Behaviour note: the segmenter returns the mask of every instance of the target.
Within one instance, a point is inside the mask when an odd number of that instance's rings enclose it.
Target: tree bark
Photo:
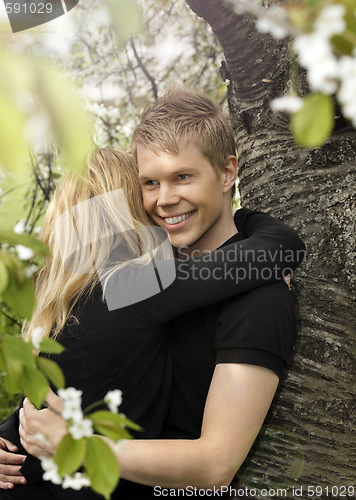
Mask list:
[[[290,365],[277,394],[259,438],[238,475],[243,485],[250,487],[249,498],[282,498],[284,492],[277,493],[277,488],[288,488],[286,498],[353,498],[356,494],[356,311],[355,289],[356,233],[355,227],[356,213],[356,131],[340,119],[331,138],[323,147],[309,150],[296,147],[289,131],[289,119],[286,115],[272,113],[269,106],[270,100],[287,90],[289,75],[288,42],[277,42],[269,36],[258,33],[251,18],[235,14],[230,5],[218,0],[186,0],[193,11],[209,23],[223,48],[230,82],[228,87],[229,109],[238,143],[241,205],[268,212],[296,228],[307,245],[307,259],[294,278],[293,293],[297,308],[299,336]],[[268,495],[260,488],[275,488]]]

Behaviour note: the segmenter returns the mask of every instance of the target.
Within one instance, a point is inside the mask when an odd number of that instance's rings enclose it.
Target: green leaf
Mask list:
[[[36,361],[39,368],[45,373],[48,378],[56,387],[61,389],[65,387],[65,379],[62,371],[58,365],[53,361],[49,359],[45,358],[41,356],[38,356]]]
[[[41,241],[33,236],[29,234],[16,234],[12,232],[8,231],[0,231],[0,241],[5,241],[11,245],[17,245],[19,244],[32,249],[35,252],[41,255],[50,255],[49,248]]]
[[[332,44],[338,53],[345,55],[351,56],[355,47],[354,43],[348,39],[344,36],[340,35],[334,35],[331,40]]]
[[[124,415],[120,414],[122,421],[122,422],[125,426],[134,430],[141,431],[143,430],[141,426],[136,423],[132,421],[126,417]]]
[[[43,353],[59,354],[63,352],[65,349],[61,344],[53,339],[49,338],[43,338],[40,345],[40,351]]]
[[[8,252],[4,252],[1,254],[1,258],[8,269],[9,277],[11,276],[20,283],[23,283],[25,279],[25,269],[23,263],[18,258]]]
[[[311,7],[314,7],[322,3],[325,0],[307,0],[307,4]]]
[[[56,453],[54,459],[58,466],[58,472],[61,477],[67,474],[71,474],[78,470],[82,464],[85,455],[86,445],[86,441],[84,438],[77,440],[72,437],[70,433],[67,433],[62,439],[59,445]]]
[[[0,348],[0,362],[1,370],[5,372],[4,384],[6,391],[10,394],[15,394],[21,390],[21,383],[23,372],[23,367],[22,363],[18,360],[17,356],[15,356],[5,348],[3,343]]]
[[[14,394],[18,393],[21,389],[21,383],[23,375],[23,365],[19,361],[14,358],[9,357],[5,352],[4,354],[5,364],[5,369],[6,375],[4,380],[4,384],[6,391],[10,394]]]
[[[334,124],[334,113],[332,97],[321,94],[310,94],[304,98],[304,103],[302,108],[291,116],[291,124],[292,132],[295,139],[296,143],[304,147],[314,148],[322,145],[329,137],[332,131]]]
[[[3,338],[3,348],[4,354],[6,359],[15,359],[21,363],[24,366],[31,368],[35,368],[35,357],[32,352],[31,345],[23,341],[23,339],[19,337],[9,337],[11,336]]]
[[[0,196],[0,226],[1,230],[7,230],[12,232],[15,225],[19,220],[23,218],[24,214],[26,200],[28,197],[28,188],[33,184],[33,174],[30,169],[27,169],[22,176],[16,175],[16,177],[9,174],[0,180],[2,192]]]
[[[20,337],[4,337],[2,343],[2,349],[6,375],[4,382],[6,390],[11,394],[14,394],[20,391],[23,379],[24,371],[25,367],[30,368],[35,368],[35,357],[29,344],[25,343]]]
[[[9,282],[9,276],[5,262],[1,259],[1,253],[0,256],[0,296],[7,287],[7,286]]]
[[[342,54],[351,56],[355,47],[356,43],[356,14],[354,0],[351,0],[348,2],[344,0],[343,3],[348,9],[344,17],[346,24],[346,28],[342,34],[335,35],[331,38],[331,42],[338,52]]]
[[[125,439],[131,438],[131,436],[125,428],[125,421],[126,417],[124,417],[120,414],[114,414],[109,411],[105,410],[100,410],[89,415],[89,417],[93,422],[95,429],[102,434],[114,440]]]
[[[53,69],[38,59],[30,58],[12,53],[10,57],[5,51],[0,52],[0,62],[2,70],[0,80],[0,108],[5,119],[0,126],[0,162],[5,151],[10,158],[8,166],[12,173],[16,167],[23,170],[26,165],[27,151],[27,142],[25,136],[25,114],[15,108],[12,104],[22,93],[28,93],[35,101],[39,100],[48,114],[51,121],[55,138],[59,143],[70,167],[82,170],[88,153],[93,146],[92,138],[93,132],[89,113],[84,110],[79,97],[74,91],[70,82]]]
[[[144,25],[142,12],[137,3],[133,0],[107,0],[107,4],[111,13],[115,34],[119,44],[123,46],[127,40],[135,34],[140,33],[143,29]]]
[[[114,453],[108,444],[103,441],[100,437],[93,436],[88,439],[85,461],[88,476],[91,482],[91,488],[96,492],[104,496],[108,500],[109,500],[110,495],[117,485],[119,478],[119,463]]]
[[[0,346],[0,370],[3,371],[6,369],[6,364],[4,355],[3,350],[1,344]]]
[[[35,405],[37,409],[40,409],[43,402],[49,390],[49,386],[46,377],[38,369],[34,368],[29,368],[25,366],[24,369],[23,378],[22,389],[24,393],[31,401]]]
[[[35,297],[33,285],[32,280],[26,277],[22,283],[21,283],[15,278],[10,274],[10,283],[9,285],[3,294],[3,299],[6,304],[11,308],[15,310],[18,314],[25,318],[30,318],[35,304]]]

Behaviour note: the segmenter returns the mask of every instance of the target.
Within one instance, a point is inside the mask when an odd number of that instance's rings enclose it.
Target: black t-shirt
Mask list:
[[[204,407],[215,365],[219,363],[244,363],[261,366],[274,371],[278,376],[282,374],[296,338],[295,317],[292,301],[287,285],[282,281],[259,288],[197,312],[192,312],[175,321],[171,330],[173,379],[171,399],[168,417],[165,422],[161,436],[165,438],[194,439],[200,436]]]
[[[102,399],[108,390],[118,388],[123,391],[123,402],[120,410],[143,427],[144,431],[138,435],[143,438],[157,438],[163,434],[163,423],[169,412],[172,389],[172,364],[170,340],[175,334],[169,335],[170,321],[186,312],[251,289],[267,281],[262,275],[253,280],[236,280],[236,274],[226,275],[224,280],[209,280],[193,278],[193,271],[203,268],[211,273],[218,265],[225,270],[238,268],[248,270],[248,262],[242,254],[237,254],[238,265],[223,252],[214,259],[175,262],[177,275],[173,283],[147,299],[137,303],[109,311],[106,305],[101,299],[101,290],[97,289],[93,295],[78,305],[79,324],[68,323],[57,338],[67,349],[60,355],[51,357],[59,363],[66,377],[66,387],[72,386],[83,391],[83,407]],[[294,231],[275,219],[266,215],[243,209],[236,214],[239,229],[246,235],[254,234],[243,242],[239,236],[236,244],[225,248],[226,252],[236,247],[240,250],[264,248],[270,250],[274,266],[278,265],[280,276],[285,267],[297,268],[302,259],[303,244]],[[0,435],[19,445],[18,430],[18,415],[14,414],[0,426]],[[31,480],[41,477],[42,472],[37,461],[29,456],[23,468],[24,475]],[[138,287],[146,281],[146,274],[152,275],[152,268],[138,268],[132,267],[129,282]],[[89,492],[62,491],[58,488],[58,495],[52,492],[52,486],[48,485],[51,490],[50,498],[76,498],[90,499]],[[157,271],[163,278],[171,273],[171,262],[157,263]],[[281,246],[293,253],[294,258],[281,252]],[[15,499],[20,489],[15,488],[9,495]],[[268,280],[273,281],[279,276],[275,275]],[[257,263],[260,268],[268,264]],[[38,497],[29,494],[28,499]],[[119,495],[118,498],[132,498]],[[275,249],[277,253],[273,258]]]
[[[280,376],[284,370],[296,338],[296,332],[294,308],[288,287],[282,280],[186,314],[175,320],[172,325],[170,333],[173,377],[171,397],[168,414],[162,429],[160,439],[198,439],[200,435],[205,402],[215,367],[217,363],[246,363],[268,368]],[[153,488],[132,483],[128,481],[122,481],[121,486],[124,492],[123,498],[128,499],[142,500],[155,497]],[[227,241],[225,245],[241,240],[243,236],[239,233]],[[180,490],[180,496],[184,496]]]

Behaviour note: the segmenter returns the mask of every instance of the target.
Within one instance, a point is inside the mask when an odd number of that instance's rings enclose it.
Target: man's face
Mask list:
[[[157,224],[167,230],[172,245],[176,247],[188,246],[192,250],[212,250],[224,243],[224,219],[228,216],[226,209],[231,214],[231,209],[226,201],[226,196],[231,196],[224,188],[224,173],[215,171],[211,164],[201,153],[198,147],[192,142],[180,142],[179,155],[162,152],[156,154],[146,147],[139,146],[137,152],[139,175],[145,210]]]

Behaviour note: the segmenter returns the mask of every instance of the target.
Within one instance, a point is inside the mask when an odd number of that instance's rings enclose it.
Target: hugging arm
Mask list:
[[[270,370],[262,367],[245,364],[218,364],[215,369],[206,403],[200,439],[191,440],[141,440],[125,441],[116,453],[120,464],[122,478],[152,486],[156,485],[172,488],[183,488],[189,486],[206,489],[215,487],[228,486],[247,455],[257,435],[266,415],[278,384],[278,376]]]
[[[211,488],[229,485],[249,451],[265,418],[296,338],[295,316],[291,297],[288,288],[282,281],[255,289],[239,297],[224,302],[220,307],[220,313],[206,311],[202,318],[201,326],[214,343],[217,364],[211,381],[204,410],[200,438],[191,440],[136,440],[124,442],[117,453],[120,464],[122,477],[147,485],[180,488],[190,485],[200,488]],[[215,332],[212,338],[209,332]]]
[[[284,276],[293,272],[303,261],[305,254],[305,245],[294,230],[280,221],[266,214],[245,209],[240,209],[234,214],[235,222],[239,230],[246,238],[218,249],[204,256],[188,259],[176,260],[176,277],[172,284],[159,292],[160,306],[157,310],[155,296],[140,303],[145,313],[145,320],[160,323],[171,320],[191,310],[206,306],[270,283],[280,280]],[[156,264],[160,275],[164,277],[169,271],[170,261],[164,261]]]
[[[0,424],[0,489],[12,489],[15,484],[24,484],[26,481],[22,475],[20,469],[27,455],[22,454],[19,446],[18,427],[19,423],[17,410],[6,420]]]
[[[231,325],[231,316],[235,313],[236,305],[233,301],[223,318],[222,329],[216,335],[217,363],[210,386],[204,411],[200,436],[196,439],[132,440],[124,441],[115,452],[120,463],[121,477],[141,484],[171,488],[183,488],[189,485],[198,488],[218,488],[229,485],[234,475],[243,462],[251,447],[263,422],[276,390],[279,378],[295,340],[295,322],[292,304],[288,289],[284,283],[276,283],[251,291],[243,297],[238,321]],[[51,410],[38,411],[31,405],[24,405],[24,421],[20,432],[32,455],[54,454],[52,447],[40,451],[42,444],[32,437],[44,426],[55,448],[58,444],[59,439],[58,430],[62,425],[62,436],[65,431],[59,417],[51,416]],[[246,320],[252,317],[254,328]],[[257,361],[255,345],[259,351]],[[238,347],[242,342],[245,348]]]
[[[278,384],[278,376],[267,368],[245,364],[220,364],[216,366],[207,398],[200,439],[191,440],[184,439],[164,440],[134,440],[124,441],[118,449],[113,448],[120,463],[120,473],[121,477],[135,482],[151,486],[159,485],[170,488],[183,488],[190,486],[207,489],[215,487],[228,486],[251,448],[266,415]],[[26,445],[32,455],[45,456],[53,456],[54,447],[58,445],[65,432],[65,422],[48,410],[36,410],[28,400],[24,404],[22,420],[23,424],[20,430]],[[43,427],[53,430],[49,433],[52,445],[42,443],[33,436]]]

